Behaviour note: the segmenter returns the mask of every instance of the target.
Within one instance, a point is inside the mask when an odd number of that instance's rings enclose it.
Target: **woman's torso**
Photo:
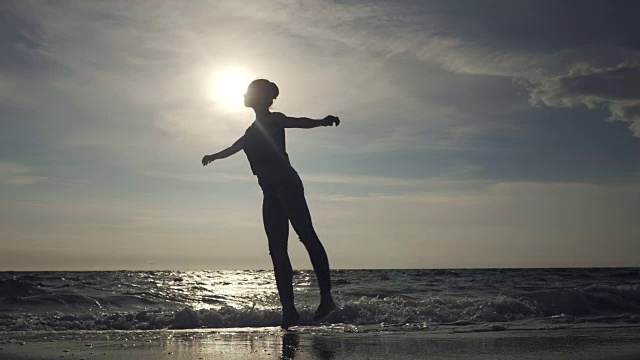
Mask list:
[[[285,135],[285,129],[276,119],[276,117],[271,114],[264,118],[255,120],[247,130],[244,135],[244,144],[243,149],[249,161],[252,172],[258,176],[277,176],[293,170],[286,152]]]

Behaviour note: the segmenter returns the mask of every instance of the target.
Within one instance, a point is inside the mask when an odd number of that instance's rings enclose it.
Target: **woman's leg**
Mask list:
[[[281,206],[280,202],[276,194],[268,189],[264,191],[263,208],[263,221],[266,234],[268,238],[269,250],[273,265],[276,283],[283,311],[283,316],[281,326],[285,330],[292,326],[296,325],[299,319],[299,315],[294,304],[294,297],[292,279],[293,273],[287,249],[288,241],[289,223],[285,211]]]
[[[326,252],[315,231],[313,226],[309,209],[304,194],[304,189],[301,181],[296,172],[291,180],[286,182],[280,189],[278,193],[281,202],[294,229],[307,250],[319,284],[321,294],[323,301],[327,300],[331,300],[331,305],[333,305],[331,298],[331,290],[330,271],[328,259]]]
[[[260,184],[263,190],[264,197],[263,202],[263,221],[266,234],[268,238],[269,250],[273,265],[277,288],[283,311],[283,316],[281,327],[286,330],[291,326],[296,325],[299,319],[299,315],[295,308],[292,280],[293,273],[287,249],[288,242],[289,224],[285,210],[281,205],[276,192],[272,186],[266,181],[262,181]]]
[[[275,192],[269,185],[262,184],[264,196],[262,210],[264,227],[268,238],[269,252],[272,260],[277,287],[279,295],[283,308],[292,306],[294,297],[293,291],[292,280],[293,273],[287,249],[288,245],[289,223],[287,216]]]

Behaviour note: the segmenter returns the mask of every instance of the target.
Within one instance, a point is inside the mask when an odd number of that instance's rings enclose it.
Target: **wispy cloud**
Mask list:
[[[171,172],[152,170],[143,170],[139,172],[146,176],[169,179],[181,180],[181,181],[201,183],[232,181],[250,181],[255,182],[255,176],[244,174],[235,174],[220,172],[192,173]]]
[[[536,104],[542,103],[549,106],[572,107],[583,105],[591,109],[597,106],[606,106],[611,114],[611,120],[628,121],[635,136],[640,137],[640,65],[626,64],[621,64],[615,67],[607,68],[595,68],[587,66],[579,66],[573,69],[566,75],[547,78],[537,83],[531,83],[531,103]]]
[[[374,186],[377,187],[402,188],[408,191],[435,189],[441,191],[454,188],[458,191],[468,188],[474,188],[491,184],[489,181],[473,180],[465,180],[454,177],[411,178],[407,177],[364,176],[337,174],[305,174],[303,177],[305,182],[324,184],[340,184],[359,185],[365,188]]]
[[[373,227],[387,227],[390,219],[396,219],[399,224],[427,230],[429,227],[450,226],[465,228],[500,225],[516,228],[524,228],[533,227],[542,229],[549,226],[570,229],[576,225],[613,230],[617,227],[626,228],[632,232],[640,230],[637,224],[627,228],[633,221],[640,196],[640,188],[637,184],[613,186],[605,186],[587,183],[571,182],[500,182],[488,184],[483,182],[471,190],[454,192],[444,191],[428,191],[418,188],[403,194],[386,192],[357,195],[336,192],[317,193],[310,196],[321,207],[339,204],[343,215],[356,222],[368,218]],[[332,211],[323,211],[322,214],[330,214]]]
[[[7,185],[31,185],[45,180],[45,177],[36,175],[33,167],[11,162],[0,161],[0,184]]]

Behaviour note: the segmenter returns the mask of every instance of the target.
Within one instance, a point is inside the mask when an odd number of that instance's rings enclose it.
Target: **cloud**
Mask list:
[[[616,23],[626,28],[634,17],[616,9],[606,14],[599,6],[576,8],[543,2],[534,4],[497,2],[475,8],[470,17],[468,6],[444,1],[344,3],[310,1],[300,4],[290,1],[237,3],[232,1],[197,2],[179,6],[169,0],[130,4],[81,2],[46,3],[23,1],[11,11],[28,39],[14,31],[7,51],[11,55],[24,47],[40,74],[33,79],[18,70],[0,78],[0,96],[34,113],[29,128],[46,137],[48,155],[60,149],[86,153],[96,149],[102,165],[115,163],[153,168],[155,162],[174,165],[188,156],[210,152],[232,143],[248,125],[252,113],[226,114],[208,98],[209,77],[218,68],[240,64],[257,75],[273,78],[284,92],[275,109],[299,116],[322,116],[334,112],[345,120],[339,131],[289,132],[292,154],[307,150],[362,154],[405,152],[411,157],[435,150],[448,153],[478,150],[478,139],[520,126],[512,114],[529,108],[527,89],[512,79],[539,84],[567,74],[567,67],[581,61],[596,69],[609,68],[638,55],[619,27],[606,24],[621,13],[623,18]],[[619,100],[611,104],[612,118],[632,118],[638,109]],[[485,147],[501,145],[492,139]]]
[[[533,104],[543,103],[549,106],[573,107],[587,104],[590,108],[601,105],[609,108],[612,120],[628,121],[636,136],[640,135],[638,97],[640,86],[637,64],[640,60],[640,32],[635,22],[639,14],[639,8],[622,2],[593,4],[586,6],[559,6],[553,1],[541,1],[533,3],[492,1],[471,9],[467,5],[441,1],[415,2],[408,1],[389,5],[379,3],[372,7],[382,14],[381,20],[359,19],[359,26],[327,28],[320,32],[327,38],[376,53],[381,52],[385,61],[398,54],[411,55],[423,62],[423,76],[403,79],[405,87],[414,88],[413,94],[437,99],[439,94],[425,87],[426,80],[434,80],[433,72],[426,69],[435,65],[449,72],[438,82],[445,90],[460,77],[452,74],[481,75],[487,79],[463,79],[460,95],[447,94],[443,99],[456,103],[456,107],[464,107],[468,101],[487,94],[508,103],[503,108],[510,108],[508,102],[517,104],[517,98],[495,92],[495,77],[510,78],[520,84],[527,83]],[[464,94],[465,89],[475,90],[474,82],[484,85],[486,91],[475,91],[475,95]],[[368,41],[364,41],[363,29],[378,29],[369,33]],[[421,74],[416,66],[409,73]],[[516,88],[504,87],[507,91],[516,92]],[[483,99],[482,104],[491,103],[491,99]],[[414,90],[423,86],[422,92]],[[341,36],[334,36],[338,30]]]
[[[565,75],[547,78],[539,82],[530,83],[531,99],[532,104],[544,104],[548,106],[565,107],[572,107],[583,105],[591,109],[601,105],[608,108],[611,114],[610,119],[629,122],[631,129],[636,137],[640,137],[640,65],[633,65],[621,64],[615,67],[605,68],[596,68],[588,66],[582,66],[574,68]]]
[[[321,193],[315,181],[305,181],[314,188],[307,196],[316,228],[336,268],[371,267],[372,262],[382,267],[520,266],[636,266],[640,225],[636,220],[640,202],[640,187],[636,185],[600,185],[576,182],[511,182],[481,183],[474,186],[463,184],[464,191],[452,191],[451,184],[422,184],[417,180],[411,183],[407,193],[394,193],[404,180],[389,178],[355,178],[315,179],[340,184],[381,184],[389,187],[387,192],[354,195],[342,186],[334,186]],[[32,201],[0,204],[0,209],[19,220],[32,213],[30,222],[20,225],[20,221],[9,222],[0,228],[0,239],[17,239],[9,243],[8,249],[55,249],[62,251],[106,255],[94,265],[111,269],[113,256],[125,254],[132,256],[122,267],[140,266],[139,259],[152,254],[160,266],[171,267],[177,260],[168,255],[198,253],[222,256],[242,262],[254,256],[267,262],[266,240],[262,229],[258,194],[245,198],[235,192],[224,199],[199,190],[198,194],[179,193],[165,199],[157,199],[152,203],[136,201],[104,195],[68,201],[68,195],[58,194],[47,197],[34,193]],[[306,254],[291,231],[291,256],[305,268],[309,266]],[[188,195],[198,197],[188,204],[175,200]],[[257,260],[245,266],[253,268],[263,264]],[[210,267],[221,267],[220,263],[211,261]]]
[[[366,6],[357,4],[330,4],[315,2],[303,7],[277,8],[277,17],[249,8],[235,9],[243,15],[271,23],[278,23],[289,32],[316,42],[327,42],[367,52],[383,63],[393,63],[396,57],[414,57],[423,63],[408,67],[413,77],[392,77],[412,94],[434,104],[440,103],[463,109],[476,98],[486,108],[510,109],[519,104],[519,98],[511,95],[519,89],[498,82],[497,78],[513,79],[518,84],[527,83],[532,104],[544,103],[549,106],[572,107],[583,105],[590,107],[605,106],[611,111],[610,120],[627,121],[636,136],[640,136],[640,80],[638,64],[640,60],[640,31],[635,23],[640,13],[638,8],[622,2],[615,4],[610,2],[585,6],[560,6],[550,0],[532,3],[493,1],[470,10],[467,5],[441,1],[416,2],[406,1],[399,3],[370,2]],[[470,109],[477,114],[485,110],[477,106]],[[448,73],[441,74],[433,70],[434,65]],[[413,121],[411,129],[420,128],[419,123]],[[290,21],[301,16],[305,21]],[[324,17],[329,21],[317,21]],[[459,74],[476,76],[463,77]]]
[[[373,193],[360,195],[332,192],[313,194],[309,196],[315,224],[333,251],[334,262],[350,264],[375,260],[393,267],[391,258],[402,258],[404,263],[419,267],[432,266],[511,266],[619,266],[636,264],[637,260],[627,252],[639,249],[637,239],[640,228],[636,221],[640,196],[640,188],[636,185],[605,186],[578,182],[526,182],[500,182],[478,186],[472,191],[457,192],[427,191],[418,188],[407,194]]]
[[[171,179],[189,182],[202,183],[220,182],[243,181],[248,181],[255,182],[255,177],[248,174],[234,174],[222,172],[188,173],[159,171],[155,170],[143,170],[139,172],[146,176],[158,178]]]
[[[310,195],[314,206],[322,209],[326,206],[338,206],[342,215],[354,223],[368,222],[372,232],[394,225],[389,231],[412,230],[418,233],[422,230],[426,233],[435,228],[447,228],[464,229],[471,235],[475,229],[490,227],[503,227],[521,231],[529,230],[533,233],[547,233],[554,229],[564,229],[575,234],[590,230],[600,233],[621,233],[632,234],[640,229],[634,220],[639,209],[640,188],[637,184],[612,186],[575,182],[523,182],[511,182],[479,183],[474,186],[465,185],[466,191],[449,191],[448,184],[430,189],[415,188],[404,194],[385,192],[357,195],[335,192],[324,192]],[[320,211],[320,217],[330,216],[333,211]],[[516,238],[503,238],[503,240],[518,242]]]
[[[20,164],[9,162],[0,161],[0,184],[5,185],[31,185],[42,181],[46,178],[32,174],[34,171],[32,167],[27,166]]]
[[[419,191],[436,191],[440,193],[448,192],[465,193],[469,191],[473,191],[480,187],[485,187],[491,184],[488,182],[477,180],[466,180],[456,179],[455,176],[460,174],[449,174],[445,177],[417,178],[381,176],[356,176],[341,174],[314,174],[306,174],[302,176],[305,183],[316,183],[320,187],[328,187],[328,185],[333,185],[347,186],[351,185],[359,187],[362,189],[373,189],[378,188],[397,193],[399,189],[403,193]],[[338,195],[337,198],[344,199],[344,195]],[[473,171],[473,169],[465,169],[468,171]]]

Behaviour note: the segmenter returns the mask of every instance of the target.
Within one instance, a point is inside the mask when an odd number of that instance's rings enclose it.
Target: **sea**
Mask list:
[[[297,308],[301,314],[300,326],[312,326],[323,331],[351,333],[384,331],[415,332],[423,331],[472,332],[514,330],[542,330],[578,327],[632,327],[640,325],[640,268],[547,268],[543,269],[436,269],[332,270],[333,291],[338,308],[319,323],[314,323],[311,316],[320,301],[314,271],[304,270],[294,272],[294,288]],[[0,332],[116,330],[202,329],[278,327],[281,314],[272,270],[239,270],[234,271],[85,271],[0,272]]]

